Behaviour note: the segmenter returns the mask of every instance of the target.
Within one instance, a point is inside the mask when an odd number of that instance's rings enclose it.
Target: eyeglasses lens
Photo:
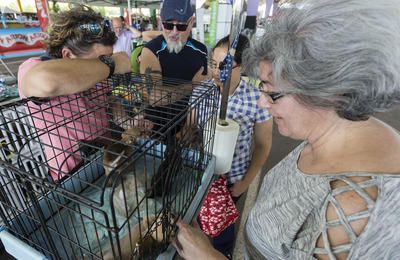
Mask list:
[[[284,96],[286,95],[284,93],[280,93],[278,92],[276,93],[269,93],[269,95],[273,101],[279,100],[278,99],[283,97]]]
[[[221,61],[221,62],[218,63],[214,61],[212,61],[209,63],[211,67],[211,69],[217,69],[221,70],[225,69],[226,65],[225,63]]]
[[[271,92],[265,91],[260,89],[260,93],[261,92],[265,95],[270,97],[273,102],[274,102],[279,99],[285,96],[286,94],[287,93],[275,92]]]
[[[93,22],[79,25],[79,28],[91,37],[95,38],[100,37],[106,33],[110,31],[110,24],[108,20],[104,20],[101,24],[101,25],[97,23]]]
[[[103,26],[104,32],[107,32],[111,30],[111,28],[110,21],[106,20],[103,21]]]
[[[186,31],[186,30],[188,26],[188,24],[176,24],[168,22],[163,22],[163,27],[167,30],[173,30],[174,26],[176,27],[178,31]]]

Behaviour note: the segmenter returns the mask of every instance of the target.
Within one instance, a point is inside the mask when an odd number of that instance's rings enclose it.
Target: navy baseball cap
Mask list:
[[[180,22],[187,22],[190,17],[192,17],[194,12],[191,4],[191,0],[164,0],[161,6],[160,16],[162,21],[175,20],[176,20]]]

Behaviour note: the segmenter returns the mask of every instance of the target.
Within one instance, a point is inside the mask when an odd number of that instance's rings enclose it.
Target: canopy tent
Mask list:
[[[74,3],[81,4],[85,4],[97,6],[109,6],[122,7],[127,8],[128,6],[128,1],[126,0],[60,0],[57,2]],[[157,8],[160,6],[161,0],[130,0],[130,7],[133,8],[139,8],[144,7],[153,8]]]
[[[140,8],[144,7],[151,8],[159,8],[160,4],[163,0],[59,0],[59,2],[85,4],[96,6],[110,6],[126,8],[128,9],[128,16],[129,24],[131,24],[131,8]]]
[[[21,12],[10,8],[6,6],[0,6],[0,9],[1,13],[5,14],[10,13],[19,13]]]

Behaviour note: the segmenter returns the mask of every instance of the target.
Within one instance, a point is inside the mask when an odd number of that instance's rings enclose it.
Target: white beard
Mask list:
[[[177,54],[183,49],[184,45],[181,41],[177,40],[179,41],[173,41],[169,40],[171,41],[167,41],[167,47],[170,53],[176,52],[175,53]]]

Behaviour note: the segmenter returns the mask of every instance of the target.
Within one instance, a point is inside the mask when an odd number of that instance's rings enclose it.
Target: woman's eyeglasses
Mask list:
[[[218,63],[212,60],[209,63],[209,67],[210,65],[211,69],[219,69],[221,71],[225,69],[226,69],[227,65],[226,63],[222,61]],[[238,65],[237,66],[236,64],[232,66],[232,69],[236,68]]]
[[[168,22],[162,22],[164,29],[169,30],[173,30],[174,26],[175,26],[178,31],[186,31],[186,30],[188,26],[188,24],[183,24]]]
[[[274,102],[279,99],[283,97],[288,94],[290,93],[275,92],[271,92],[265,91],[261,89],[260,88],[260,92],[267,96],[269,96],[270,99]]]
[[[210,64],[211,69],[216,69],[223,70],[225,68],[226,64],[224,62],[220,62],[218,63],[214,61],[212,61],[208,64]]]

